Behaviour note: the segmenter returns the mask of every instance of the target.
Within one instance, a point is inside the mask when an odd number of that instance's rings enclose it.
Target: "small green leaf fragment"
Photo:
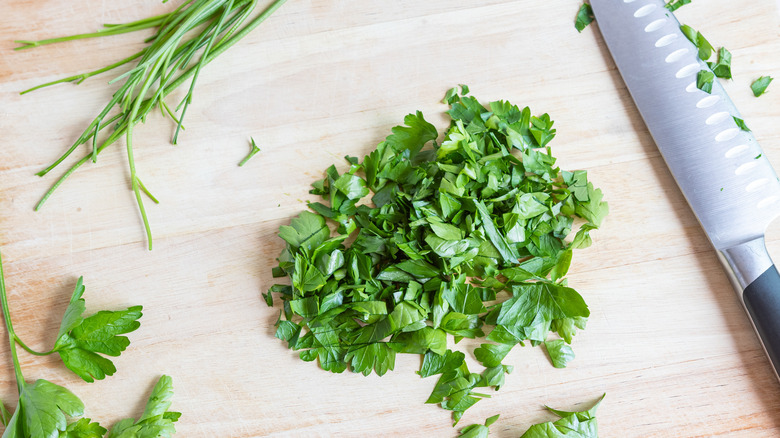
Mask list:
[[[772,82],[773,78],[769,76],[762,76],[757,79],[751,84],[751,89],[755,97],[758,97],[765,93],[768,86]]]
[[[713,63],[709,63],[710,67],[715,75],[719,78],[728,79],[732,79],[731,65],[732,55],[725,47],[721,47],[718,52],[717,62]]]
[[[733,120],[734,120],[736,124],[741,130],[749,132],[752,131],[748,128],[743,119],[733,116]]]
[[[559,368],[565,368],[570,361],[574,359],[575,356],[572,348],[561,339],[557,340],[545,341],[544,344],[548,354],[554,367]]]
[[[580,7],[576,16],[575,21],[575,27],[577,31],[581,33],[588,25],[594,21],[594,16],[591,5],[583,3]]]
[[[569,412],[552,409],[548,407],[548,410],[562,418],[554,422],[549,422],[537,424],[530,427],[520,438],[598,438],[598,428],[595,413],[604,396],[602,396],[593,407],[588,410],[580,412]]]
[[[714,73],[708,70],[703,69],[698,72],[697,77],[697,88],[707,93],[711,94],[713,82],[715,77]]]

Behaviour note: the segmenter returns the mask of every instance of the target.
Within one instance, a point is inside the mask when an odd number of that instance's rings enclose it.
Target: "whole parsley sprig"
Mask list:
[[[500,388],[512,367],[501,362],[516,345],[545,343],[551,331],[561,338],[545,344],[554,366],[562,367],[574,357],[569,345],[576,331],[583,328],[590,312],[584,300],[565,280],[574,249],[590,246],[590,231],[598,227],[609,210],[600,191],[589,182],[585,171],[565,172],[556,167],[548,145],[556,133],[549,115],[537,116],[506,101],[495,101],[485,107],[476,99],[450,90],[446,96],[452,122],[441,145],[436,142],[438,132],[419,112],[407,116],[378,147],[362,160],[346,156],[349,168],[341,174],[331,165],[324,179],[314,183],[312,193],[323,197],[323,201],[308,204],[313,212],[305,211],[281,228],[278,235],[286,242],[273,276],[289,278],[291,285],[274,285],[264,297],[270,306],[275,292],[283,302],[276,334],[305,361],[318,361],[321,368],[338,373],[345,371],[382,375],[394,368],[397,353],[424,355],[420,377],[439,376],[428,401],[452,411],[455,424],[469,407],[488,395],[479,388]],[[449,334],[457,342],[463,338],[487,340],[472,352],[485,369],[477,374],[467,367],[464,353],[449,348]]]
[[[12,416],[0,402],[0,421],[6,427],[2,438],[102,437],[109,431],[88,418],[76,418],[84,415],[84,404],[76,395],[66,388],[43,379],[28,384],[23,375],[18,355],[17,346],[35,355],[42,356],[59,353],[64,365],[87,382],[113,375],[116,369],[111,361],[104,356],[118,356],[129,346],[129,340],[122,335],[133,331],[139,327],[138,320],[141,316],[141,306],[135,306],[123,311],[102,311],[84,318],[85,302],[82,297],[84,286],[80,277],[64,315],[55,346],[47,352],[38,352],[25,345],[14,330],[7,298],[2,261],[0,256],[0,305],[9,339],[12,361],[19,399]],[[120,421],[108,434],[108,438],[146,438],[169,437],[175,433],[174,422],[178,420],[180,413],[168,411],[172,394],[172,382],[169,376],[162,376],[155,387],[144,414],[137,422],[132,419]]]
[[[71,174],[90,160],[94,162],[102,151],[122,137],[126,138],[126,152],[130,174],[130,182],[143,222],[149,249],[152,249],[152,233],[144,203],[144,195],[157,204],[158,201],[144,184],[137,170],[133,145],[133,130],[136,124],[143,122],[152,111],[159,107],[162,114],[170,116],[177,125],[171,141],[176,145],[180,132],[184,129],[183,120],[192,101],[196,83],[201,69],[256,28],[287,1],[275,0],[257,16],[249,19],[259,0],[188,0],[170,13],[121,25],[106,25],[104,30],[86,34],[36,41],[19,40],[20,50],[63,41],[119,34],[157,27],[157,32],[147,40],[148,45],[139,52],[103,68],[43,84],[22,92],[22,94],[44,87],[65,82],[79,83],[87,78],[137,61],[135,66],[108,82],[124,81],[103,109],[85,129],[78,139],[52,164],[37,174],[42,177],[58,166],[82,145],[91,143],[91,151],[73,164],[44,195],[34,209],[39,210],[48,199]],[[173,111],[167,104],[164,98],[190,79],[187,93]],[[101,131],[109,126],[111,132],[106,136],[101,136]],[[118,114],[109,115],[116,109]]]

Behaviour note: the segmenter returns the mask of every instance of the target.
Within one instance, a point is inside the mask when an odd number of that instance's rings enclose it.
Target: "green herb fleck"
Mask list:
[[[736,124],[741,130],[750,132],[751,131],[746,124],[743,119],[739,118],[735,116],[732,116]]]
[[[572,348],[561,339],[557,340],[545,341],[544,344],[548,354],[554,367],[559,368],[565,368],[568,363],[575,358]]]
[[[727,79],[732,79],[731,64],[732,55],[725,47],[721,47],[718,51],[718,56],[716,62],[709,62],[708,64],[716,76],[720,78]]]
[[[581,33],[588,25],[594,21],[594,16],[592,8],[590,4],[584,3],[580,6],[575,21],[575,27],[577,31]]]
[[[698,56],[703,61],[708,61],[714,50],[712,46],[700,32],[687,25],[681,25],[680,28],[683,33],[698,49]]]
[[[769,76],[761,76],[752,83],[751,86],[752,91],[755,97],[758,97],[765,93],[766,89],[769,85],[772,82],[773,78]]]
[[[474,424],[464,427],[460,432],[459,438],[488,438],[489,434],[489,427],[499,419],[499,415],[495,415],[486,419],[483,425],[478,424]]]
[[[671,0],[666,3],[665,7],[670,11],[674,11],[678,9],[682,6],[691,3],[692,0]]]
[[[530,427],[520,438],[543,438],[560,437],[583,438],[598,438],[598,430],[597,421],[595,415],[597,409],[604,397],[604,394],[595,404],[592,408],[581,412],[571,412],[558,410],[547,407],[548,410],[561,418],[554,422],[549,422],[537,424]]]
[[[762,154],[758,154],[755,158],[754,156],[754,159],[758,159],[762,157]]]
[[[703,70],[698,71],[697,78],[697,88],[707,93],[711,93],[714,79],[715,77],[714,73],[708,70]]]

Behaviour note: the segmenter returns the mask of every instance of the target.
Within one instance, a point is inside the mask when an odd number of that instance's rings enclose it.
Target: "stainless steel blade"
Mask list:
[[[749,241],[761,240],[767,226],[780,212],[780,181],[752,134],[739,128],[732,117],[740,115],[716,79],[711,95],[697,88],[697,73],[710,67],[697,56],[697,48],[684,36],[674,15],[664,8],[664,2],[659,0],[591,0],[597,24],[634,101],[663,157],[687,200],[715,248],[724,251]]]

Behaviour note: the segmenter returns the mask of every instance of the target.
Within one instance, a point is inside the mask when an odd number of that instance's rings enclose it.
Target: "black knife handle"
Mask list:
[[[756,331],[773,366],[776,374],[780,374],[780,276],[774,264],[746,287],[743,293],[743,299],[746,310],[751,318]]]

